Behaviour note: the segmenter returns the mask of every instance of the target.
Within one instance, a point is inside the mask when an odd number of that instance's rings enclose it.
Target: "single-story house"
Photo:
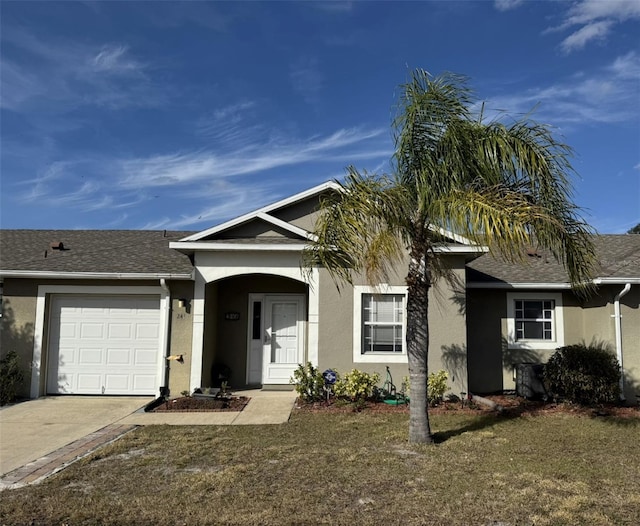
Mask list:
[[[170,392],[172,396],[227,380],[232,387],[259,386],[278,389],[287,386],[297,364],[309,361],[320,367],[346,372],[354,368],[384,374],[388,365],[398,385],[407,373],[407,357],[404,343],[406,290],[403,267],[385,283],[370,286],[364,279],[338,287],[322,267],[307,271],[301,267],[301,251],[311,236],[321,195],[336,190],[335,183],[326,183],[200,232],[77,230],[0,230],[0,282],[2,286],[2,354],[15,349],[28,378],[21,394],[33,398],[48,394],[154,394]],[[524,265],[507,264],[485,253],[485,249],[451,233],[441,232],[447,241],[438,252],[457,279],[455,287],[441,280],[432,290],[430,308],[430,370],[446,369],[453,394],[496,392],[515,389],[514,366],[520,363],[545,361],[557,346],[595,340],[607,342],[623,364],[625,396],[632,403],[640,390],[640,235],[605,235],[596,238],[601,267],[595,282],[598,293],[586,302],[573,294],[561,266],[544,254],[531,249]]]

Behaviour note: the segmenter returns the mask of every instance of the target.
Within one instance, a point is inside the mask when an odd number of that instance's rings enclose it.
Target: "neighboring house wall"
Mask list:
[[[486,393],[515,389],[514,365],[520,363],[545,363],[558,346],[582,343],[602,342],[615,352],[615,329],[613,316],[613,299],[623,286],[599,287],[597,296],[581,302],[571,291],[535,290],[518,291],[514,290],[471,289],[467,290],[467,310],[469,353],[469,383],[471,392]],[[563,306],[556,305],[555,319],[557,340],[549,343],[527,342],[521,345],[514,344],[510,336],[509,305],[515,298],[559,298]],[[621,301],[623,348],[623,361],[626,383],[625,395],[632,404],[636,399],[636,393],[640,392],[640,315],[638,304],[640,287],[634,286]],[[561,308],[562,319],[558,316]]]

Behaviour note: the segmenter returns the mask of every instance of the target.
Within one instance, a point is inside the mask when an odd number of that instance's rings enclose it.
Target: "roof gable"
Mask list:
[[[317,186],[233,219],[208,229],[183,238],[179,242],[187,242],[211,240],[230,238],[231,231],[236,227],[260,220],[295,235],[300,239],[308,240],[312,238],[309,231],[292,223],[298,214],[287,214],[287,210],[291,211],[305,201],[317,201],[322,194],[340,189],[336,182],[327,182]]]

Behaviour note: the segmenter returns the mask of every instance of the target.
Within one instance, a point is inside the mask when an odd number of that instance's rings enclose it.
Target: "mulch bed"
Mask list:
[[[242,396],[238,397],[231,397],[226,399],[220,398],[200,398],[188,396],[190,397],[183,397],[170,400],[161,403],[152,409],[151,412],[237,412],[242,411],[251,398]]]
[[[558,413],[571,414],[594,417],[640,418],[640,406],[627,407],[611,405],[593,407],[585,407],[567,403],[554,403],[531,400],[509,395],[493,395],[484,397],[498,404],[502,409],[497,411],[479,403],[459,402],[444,402],[434,407],[429,408],[429,414],[449,414],[453,413],[468,414],[498,413],[511,416],[532,416]],[[302,412],[340,412],[393,413],[409,413],[409,404],[391,405],[379,401],[369,400],[360,406],[341,400],[332,399],[329,403],[325,402],[307,403],[297,398],[294,410]]]

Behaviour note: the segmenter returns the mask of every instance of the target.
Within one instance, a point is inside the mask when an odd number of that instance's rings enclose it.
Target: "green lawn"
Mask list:
[[[617,419],[559,414],[510,418],[491,415],[445,414],[431,417],[440,442],[434,446],[411,446],[406,443],[407,414],[371,414],[363,413],[331,414],[294,413],[290,423],[282,426],[184,427],[155,426],[138,429],[37,486],[0,493],[0,524],[222,524],[245,525],[318,524],[361,524],[560,525],[639,524],[640,520],[640,419]]]

